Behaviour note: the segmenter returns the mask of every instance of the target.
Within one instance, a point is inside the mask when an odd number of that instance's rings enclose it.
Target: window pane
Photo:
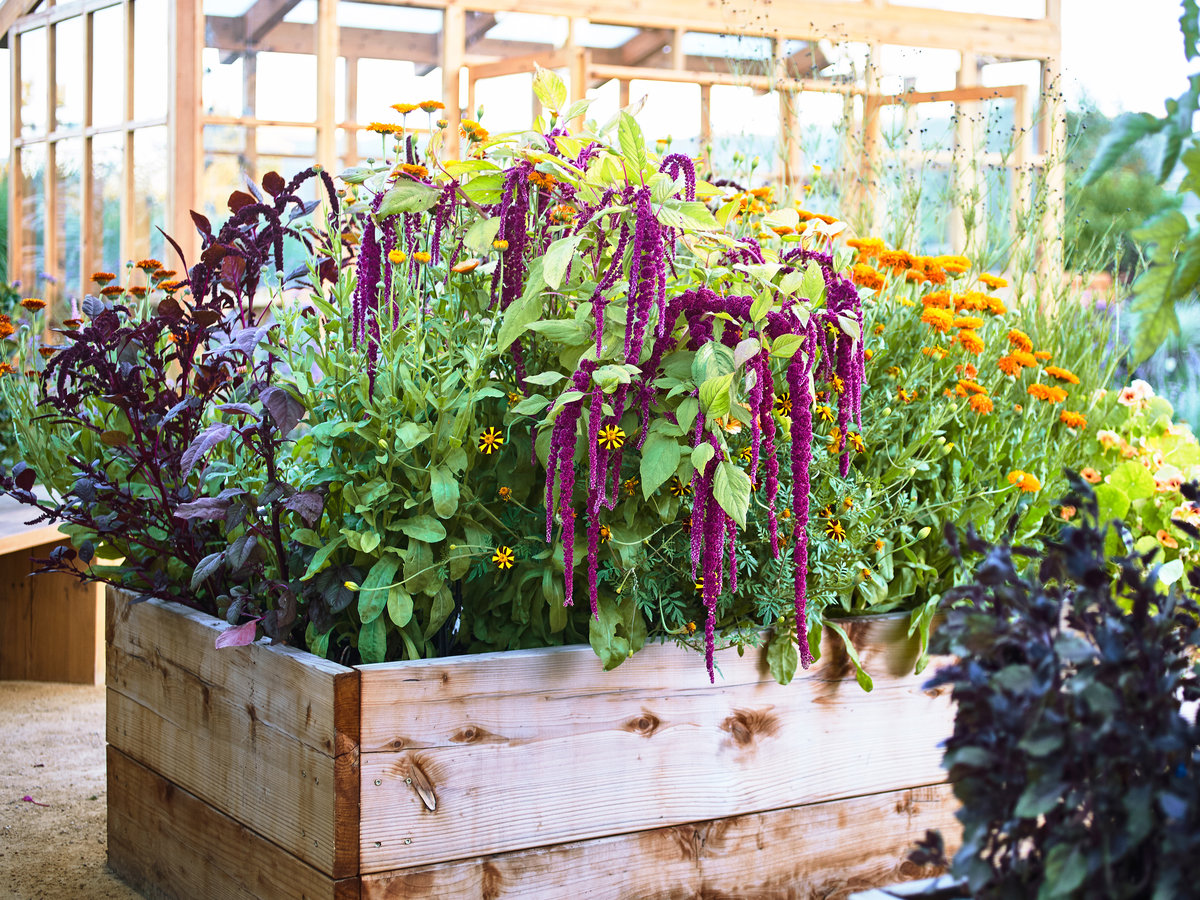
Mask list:
[[[93,185],[91,219],[94,258],[89,260],[88,271],[101,271],[120,272],[121,260],[120,244],[121,226],[120,215],[124,165],[124,137],[122,133],[97,134],[92,140],[92,169]]]
[[[123,26],[122,6],[118,5],[98,10],[93,15],[92,125],[101,127],[116,125],[124,119],[125,32]]]
[[[21,280],[23,293],[28,296],[36,296],[42,289],[41,275],[45,269],[45,192],[46,144],[40,143],[22,148],[20,156],[21,170],[21,204],[20,217],[21,239],[21,254],[15,275]]]
[[[21,68],[21,105],[20,114],[22,126],[21,135],[26,137],[46,132],[47,75],[47,41],[45,28],[37,28],[26,32],[20,36]]]
[[[287,53],[261,52],[257,55],[256,103],[255,114],[260,119],[306,122],[316,120],[317,98],[316,56],[308,53]]]
[[[133,150],[134,200],[132,215],[132,246],[129,253],[130,258],[153,257],[165,261],[165,241],[158,228],[166,228],[167,182],[167,130],[165,126],[156,126],[138,130],[134,133]]]
[[[69,299],[79,297],[81,282],[81,196],[82,138],[72,138],[55,143],[56,192],[55,229],[57,243],[54,273],[59,279],[59,290],[55,293],[59,308],[50,310],[52,318],[62,318],[69,315]]]
[[[56,128],[61,129],[79,129],[83,124],[83,23],[81,17],[74,17],[56,24],[55,71],[56,86],[55,103]]]
[[[205,112],[210,115],[236,117],[243,116],[244,81],[243,73],[249,74],[253,67],[253,60],[256,54],[252,52],[232,58],[222,50],[209,46],[202,51],[202,101]],[[224,42],[221,37],[214,38],[214,27],[210,26],[208,30],[210,44],[215,40]],[[245,61],[247,56],[250,60],[249,65]]]
[[[167,49],[169,41],[167,11],[167,0],[135,0],[133,5],[134,23],[134,119],[142,120],[166,116],[168,86]]]

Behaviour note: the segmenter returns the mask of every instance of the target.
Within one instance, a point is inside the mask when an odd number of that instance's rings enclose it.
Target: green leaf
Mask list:
[[[520,298],[512,302],[505,311],[502,323],[496,338],[496,352],[503,351],[522,335],[529,325],[540,317],[543,307],[543,289],[545,285],[543,274],[543,260],[537,257],[529,266],[525,290]]]
[[[433,561],[432,549],[429,544],[416,539],[410,539],[406,553],[403,568],[404,586],[411,594],[428,593],[437,583],[437,573]]]
[[[375,216],[381,221],[390,216],[401,213],[415,213],[427,211],[436,204],[441,195],[440,190],[421,182],[403,181],[396,184],[385,195]]]
[[[827,287],[821,267],[817,262],[810,260],[806,265],[799,292],[802,296],[806,297],[814,304],[825,301]]]
[[[1147,113],[1126,113],[1118,118],[1100,144],[1093,159],[1082,180],[1082,186],[1087,186],[1093,183],[1108,170],[1135,144],[1148,135],[1158,133],[1166,124],[1166,120],[1158,118]]]
[[[383,617],[378,616],[370,622],[362,625],[359,632],[358,648],[363,663],[378,663],[384,661],[386,654],[386,626]]]
[[[438,519],[428,515],[421,515],[398,522],[396,526],[406,536],[433,543],[443,540],[446,536],[446,529]]]
[[[1027,786],[1017,801],[1014,815],[1019,818],[1035,819],[1056,807],[1068,787],[1061,781],[1057,772],[1051,772],[1042,776]]]
[[[623,110],[618,115],[618,142],[626,164],[632,171],[631,175],[639,174],[647,167],[647,159],[645,141],[642,131],[633,116]]]
[[[464,236],[464,246],[473,253],[480,255],[486,255],[493,250],[492,244],[498,232],[501,222],[499,216],[475,221]]]
[[[358,591],[358,612],[360,621],[365,624],[371,622],[382,612],[388,600],[390,585],[400,565],[399,558],[393,554],[387,553],[375,562]]]
[[[413,600],[408,591],[402,585],[392,585],[387,594],[387,611],[389,619],[399,628],[403,628],[411,620],[413,612]]]
[[[705,467],[715,454],[714,448],[706,441],[693,449],[691,456],[692,465],[698,471],[703,473]]]
[[[551,386],[566,378],[563,373],[555,371],[547,371],[532,375],[528,375],[524,378],[526,383],[541,386]]]
[[[825,619],[824,624],[841,638],[848,657],[856,668],[856,679],[863,691],[870,692],[873,688],[873,680],[863,667],[856,648],[846,632],[839,623]]]
[[[770,355],[773,357],[789,359],[799,350],[803,344],[805,337],[801,335],[789,334],[782,334],[773,340]]]
[[[449,587],[443,586],[436,594],[431,608],[429,620],[424,630],[424,637],[429,640],[442,626],[454,610],[454,599]]]
[[[1123,520],[1128,512],[1130,505],[1130,499],[1121,489],[1111,484],[1098,484],[1095,489],[1098,506],[1099,523],[1102,527],[1112,520]]]
[[[435,514],[442,518],[447,518],[453,515],[458,510],[460,491],[458,482],[447,468],[442,466],[437,466],[431,472],[431,492]]]
[[[547,250],[543,258],[543,275],[546,285],[552,290],[558,290],[561,286],[568,266],[577,253],[579,245],[586,235],[583,231],[573,235],[554,241]]]
[[[676,439],[658,432],[649,435],[641,451],[640,477],[643,496],[646,500],[657,490],[675,473],[682,455],[682,449]]]
[[[543,107],[557,114],[561,109],[567,98],[567,91],[564,83],[554,70],[537,65],[533,81],[533,91]]]
[[[705,204],[698,201],[686,201],[667,199],[656,211],[656,217],[660,223],[669,227],[678,228],[687,232],[720,230],[721,226]]]
[[[699,387],[699,400],[701,409],[710,417],[720,417],[725,416],[729,413],[731,404],[730,391],[734,377],[733,373],[706,379]]]
[[[1123,492],[1130,501],[1134,501],[1154,496],[1154,478],[1140,462],[1133,460],[1128,460],[1116,469],[1107,479],[1108,483]]]
[[[1052,847],[1046,857],[1044,875],[1036,900],[1067,900],[1076,896],[1078,890],[1088,876],[1088,865],[1087,856],[1081,846],[1073,843],[1059,843]]]
[[[794,677],[799,663],[799,657],[796,642],[790,631],[784,630],[778,630],[773,634],[767,649],[767,658],[769,670],[776,681],[781,685],[788,685]]]
[[[722,460],[718,464],[713,483],[713,496],[722,508],[741,528],[745,528],[751,492],[751,484],[748,474],[740,468],[727,460]]]
[[[301,577],[301,581],[311,579],[316,573],[322,569],[329,558],[346,540],[345,535],[339,535],[329,543],[317,550],[312,559],[305,573]]]
[[[511,409],[511,414],[534,416],[538,414],[550,404],[550,400],[542,395],[536,394],[524,399]]]
[[[632,593],[614,598],[603,593],[598,597],[597,615],[589,618],[589,642],[594,651],[601,660],[606,671],[613,669],[642,647],[645,641],[647,631],[645,622],[637,607],[637,603]]]
[[[462,188],[463,193],[470,199],[479,204],[492,204],[499,203],[502,198],[505,179],[504,173],[488,173],[477,176],[466,182]]]

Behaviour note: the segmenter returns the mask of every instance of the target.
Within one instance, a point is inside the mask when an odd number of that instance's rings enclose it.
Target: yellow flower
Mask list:
[[[958,341],[967,352],[978,355],[982,353],[985,346],[983,341],[974,330],[967,328],[960,331],[957,338]]]
[[[420,109],[427,113],[433,113],[433,112],[445,109],[445,105],[443,102],[435,100],[427,100],[419,103],[418,105]]]
[[[623,482],[623,488],[627,496],[633,497],[639,484],[639,479],[635,477],[631,477]]]
[[[398,133],[402,130],[401,126],[388,123],[372,122],[367,126],[367,130],[371,132],[383,135]]]
[[[1036,382],[1028,386],[1027,393],[1037,399],[1052,403],[1058,403],[1062,402],[1066,399],[1067,395],[1066,391],[1058,387]]]
[[[952,326],[954,317],[952,313],[948,310],[936,307],[926,307],[924,312],[921,317],[921,322],[927,324],[936,331],[944,333],[949,332]]]
[[[674,496],[681,497],[692,492],[691,485],[683,482],[676,476],[672,476],[669,485],[670,493]]]
[[[697,628],[695,621],[690,621],[685,624],[684,629],[687,634],[694,634]]]
[[[1025,473],[1019,483],[1020,491],[1029,493],[1038,492],[1041,488],[1041,482],[1033,475],[1029,473]]]
[[[849,444],[857,453],[861,453],[865,452],[865,443],[861,435],[856,432],[849,432],[847,435],[847,440]]]
[[[845,389],[844,380],[839,376],[835,375],[832,379],[830,383],[834,391],[839,394],[843,393]]]
[[[21,306],[30,311],[37,311],[45,308],[46,303],[43,299],[37,298],[26,298],[20,301]]]
[[[1065,410],[1060,413],[1060,421],[1064,423],[1067,427],[1075,429],[1082,429],[1086,427],[1087,422],[1086,418],[1083,414],[1076,412]]]
[[[419,264],[428,264],[431,260],[431,253],[424,251],[418,251],[413,254],[413,260]]]
[[[391,108],[401,115],[406,115],[417,109],[417,104],[401,103],[391,105]]]
[[[601,525],[599,529],[598,535],[600,543],[607,543],[611,536],[611,531],[608,525]]]
[[[694,588],[697,593],[703,593],[704,585],[704,581],[703,577],[698,577],[694,583]]]
[[[510,407],[514,406],[522,401],[522,395],[517,392],[509,392],[507,395],[508,402]]]
[[[846,531],[843,525],[837,519],[833,519],[826,524],[826,533],[828,537],[840,543],[846,539]]]
[[[407,259],[407,254],[403,251],[396,249],[394,249],[388,252],[388,259],[391,264],[396,265],[402,265]]]
[[[478,445],[480,450],[486,454],[490,455],[499,449],[505,442],[503,434],[500,430],[494,427],[489,427],[478,437]]]
[[[401,163],[393,172],[393,176],[402,173],[416,179],[425,178],[428,174],[428,169],[423,165],[412,163]]]
[[[493,248],[498,250],[503,251],[508,249],[509,244],[507,240],[494,240],[492,243]]]
[[[1022,470],[1012,470],[1007,476],[1007,481],[1011,484],[1017,484],[1024,478],[1025,474]]]
[[[498,496],[502,501],[507,502],[511,500],[512,494],[512,489],[506,486],[501,486],[498,490]]]
[[[1009,331],[1008,340],[1012,345],[1020,350],[1031,353],[1033,349],[1033,345],[1029,336],[1022,331],[1014,328]]]
[[[991,289],[1003,288],[1008,286],[1008,282],[1005,278],[987,273],[983,273],[979,277],[980,282]]]
[[[511,547],[507,546],[501,546],[496,548],[491,561],[496,564],[497,568],[501,570],[510,569],[513,567],[514,559],[514,553]]]
[[[980,415],[985,415],[991,413],[994,408],[993,401],[985,395],[981,394],[973,394],[968,402],[971,409]]]
[[[602,448],[608,450],[614,450],[619,449],[623,446],[626,435],[624,431],[618,425],[610,424],[601,428],[597,439],[598,445]]]
[[[822,404],[816,407],[817,416],[827,424],[831,424],[836,420],[836,415],[834,411],[830,406]]]
[[[1080,379],[1072,372],[1066,369],[1055,366],[1046,366],[1045,369],[1046,374],[1063,381],[1076,385],[1080,383]],[[1039,355],[1040,354],[1035,354],[1035,358]]]
[[[776,396],[774,403],[775,411],[782,416],[790,416],[792,409],[792,403],[789,391],[784,391]]]

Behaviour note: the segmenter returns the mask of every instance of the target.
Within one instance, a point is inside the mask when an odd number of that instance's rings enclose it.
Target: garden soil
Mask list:
[[[104,687],[0,681],[0,899],[10,900],[140,900],[141,895],[130,889],[106,868],[105,691]]]

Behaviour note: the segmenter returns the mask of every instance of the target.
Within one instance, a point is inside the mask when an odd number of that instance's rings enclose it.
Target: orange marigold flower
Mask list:
[[[398,249],[394,249],[388,252],[388,261],[393,265],[402,265],[407,259],[407,254],[403,251]]]
[[[881,335],[884,333],[885,329],[884,325],[881,323],[879,323],[874,326],[873,331],[875,335]]]
[[[0,376],[15,374],[17,369],[12,364],[6,363],[0,363]]]
[[[162,268],[163,264],[159,260],[152,258],[148,258],[137,261],[136,267],[148,273],[150,273]]]
[[[993,401],[984,394],[973,394],[968,402],[972,410],[981,415],[989,414],[993,411],[994,407]]]
[[[924,272],[918,269],[913,268],[906,271],[905,274],[905,281],[912,283],[920,283],[925,281],[926,277]]]
[[[408,103],[391,104],[391,108],[401,115],[406,115],[417,109],[417,105]]]
[[[421,110],[427,113],[433,113],[433,112],[445,109],[445,105],[443,102],[436,100],[427,100],[419,103],[418,105]]]
[[[431,260],[431,253],[424,251],[418,251],[413,254],[413,260],[419,264],[428,264]]]
[[[174,278],[177,273],[175,270],[160,268],[152,272],[151,276],[155,281]]]
[[[1035,358],[1041,361],[1048,361],[1052,358],[1052,354],[1048,351],[1036,351],[1034,354]]]
[[[61,348],[57,346],[43,346],[38,348],[38,351],[42,358],[47,359],[54,355]]]
[[[944,290],[927,294],[922,297],[921,302],[923,306],[945,309],[949,309],[952,305],[950,294]]]
[[[1007,475],[1007,479],[1010,484],[1017,484],[1024,478],[1025,474],[1022,470],[1013,470]]]
[[[1009,342],[1015,347],[1028,353],[1032,353],[1033,345],[1029,336],[1022,331],[1014,328],[1009,331],[1008,338]]]
[[[970,291],[965,293],[957,294],[953,298],[956,311],[966,310],[973,311],[981,311],[987,309],[987,297],[978,291]]]
[[[923,347],[922,352],[923,354],[931,357],[944,358],[948,352],[945,348],[938,346],[932,347]]]
[[[898,388],[898,398],[906,404],[910,403],[917,398],[917,392],[911,392],[902,388]]]
[[[1047,366],[1044,371],[1049,375],[1062,381],[1077,385],[1081,382],[1077,375],[1066,369],[1055,366]]]
[[[881,252],[878,256],[879,265],[892,269],[894,273],[909,269],[913,264],[914,259],[909,253],[903,250],[891,250]]]
[[[10,321],[0,322],[0,340],[8,337],[15,333],[15,328]]]
[[[402,126],[388,123],[373,122],[368,125],[366,130],[378,134],[385,135],[398,133],[402,131]]]
[[[23,298],[20,303],[21,306],[30,311],[38,311],[45,308],[46,302],[40,298]]]
[[[187,279],[181,279],[177,280],[171,280],[162,282],[159,286],[168,293],[172,293],[181,288],[187,287],[190,283]]]
[[[850,239],[846,241],[847,246],[851,247],[858,250],[860,258],[867,259],[873,259],[886,250],[886,244],[882,239],[874,237],[859,239]]]
[[[842,431],[836,426],[831,429],[829,436],[828,452],[832,454],[840,453],[842,448]]]
[[[1085,428],[1087,423],[1086,417],[1081,413],[1065,410],[1060,413],[1060,421],[1064,423],[1068,428],[1079,429]]]
[[[1034,368],[1038,365],[1036,359],[1032,354],[1022,350],[1015,349],[1011,355],[1020,365],[1030,368]]]
[[[865,443],[861,435],[856,432],[849,432],[847,436],[847,441],[857,454],[865,452]]]
[[[76,318],[70,318],[63,320],[63,326],[71,330],[76,330],[82,326],[84,320]]]
[[[996,297],[990,296],[985,297],[987,311],[994,315],[999,316],[1007,313],[1007,309],[1003,301]]]
[[[147,288],[143,286],[135,286],[128,289],[128,293],[138,298],[146,296],[147,292]]]
[[[856,263],[851,270],[851,279],[856,285],[874,290],[882,289],[885,283],[883,275],[870,265],[863,263]]]
[[[1038,381],[1028,386],[1027,393],[1031,396],[1037,399],[1052,403],[1062,403],[1067,397],[1066,391],[1055,386],[1042,384]]]
[[[1008,286],[1008,282],[1005,278],[987,273],[982,273],[979,277],[980,282],[991,289],[1003,288]]]
[[[1024,473],[1019,483],[1020,491],[1030,493],[1036,492],[1042,488],[1040,480],[1030,473]]]
[[[951,328],[953,320],[953,315],[947,310],[934,307],[927,307],[921,317],[921,322],[927,324],[936,331],[943,333],[948,333]]]
[[[109,272],[99,271],[91,273],[91,280],[102,287],[108,283],[116,279],[116,274]]]
[[[121,286],[117,285],[108,285],[100,290],[100,294],[103,296],[114,296],[119,295],[125,292]]]
[[[958,341],[966,351],[977,355],[982,353],[985,346],[983,341],[976,332],[970,329],[963,329],[957,336]]]
[[[402,163],[393,170],[393,176],[402,173],[416,179],[420,179],[425,178],[428,174],[428,169],[423,165],[412,163]]]
[[[1021,364],[1012,356],[1005,355],[998,358],[997,363],[998,368],[1006,375],[1014,377],[1018,376],[1022,369]]]
[[[957,316],[953,321],[953,327],[961,329],[977,329],[985,324],[984,320],[980,318],[972,316]]]
[[[967,396],[967,393],[982,395],[987,395],[987,390],[976,382],[968,379],[958,381],[958,387],[962,389],[960,396]]]
[[[560,223],[570,223],[575,219],[577,212],[574,207],[567,204],[557,204],[551,211],[551,217],[553,221]]]
[[[557,179],[551,174],[539,171],[532,171],[528,177],[528,181],[536,186],[549,190],[557,183]]]
[[[970,260],[964,256],[953,255],[949,256],[944,256],[935,257],[936,263],[947,272],[954,274],[961,274],[969,270],[971,266]]]

